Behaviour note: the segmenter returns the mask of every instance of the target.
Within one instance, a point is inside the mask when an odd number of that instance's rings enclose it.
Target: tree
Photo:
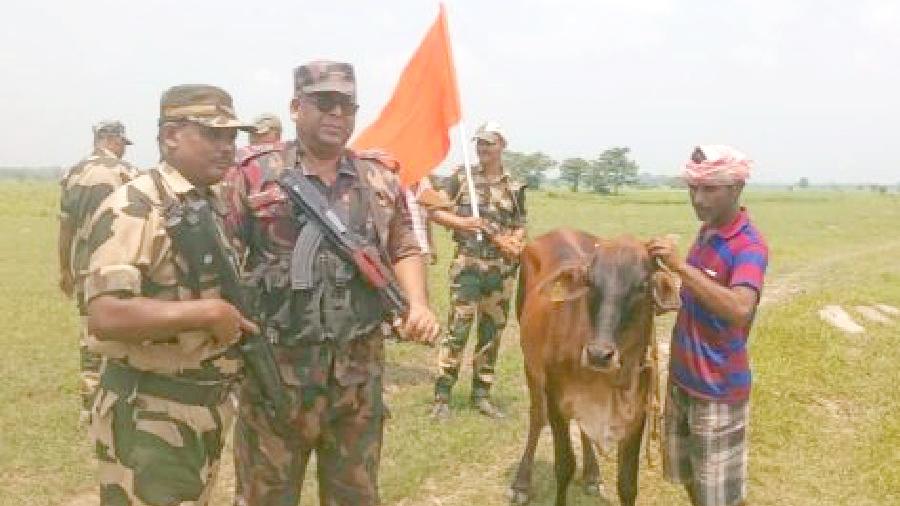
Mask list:
[[[528,154],[521,153],[513,151],[505,151],[503,154],[503,165],[515,179],[525,182],[531,189],[539,189],[544,179],[544,172],[554,167],[557,163],[553,158],[539,151]]]
[[[798,182],[797,186],[800,188],[807,188],[810,186],[809,179],[808,177],[801,177]]]
[[[639,168],[636,162],[629,158],[630,148],[622,146],[610,148],[602,152],[593,165],[592,186],[596,192],[607,193],[611,189],[614,194],[618,194],[621,186],[633,184],[637,181]]]
[[[581,158],[568,158],[560,164],[561,177],[570,183],[573,192],[577,192],[581,181],[587,178],[591,170],[591,162]]]

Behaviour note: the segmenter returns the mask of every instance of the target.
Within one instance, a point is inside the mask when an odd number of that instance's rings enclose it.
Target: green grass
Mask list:
[[[823,325],[815,313],[825,302],[847,305],[882,302],[900,307],[900,239],[897,235],[900,205],[896,196],[854,192],[757,192],[749,189],[744,201],[772,246],[767,294],[775,297],[760,312],[750,345],[755,377],[751,438],[751,503],[756,504],[888,504],[900,502],[900,463],[896,449],[900,443],[900,400],[897,395],[900,323],[892,327],[869,325],[865,336],[849,336]],[[0,505],[65,504],[65,498],[90,487],[93,482],[89,445],[78,427],[76,319],[72,305],[57,293],[55,255],[57,190],[54,184],[35,182],[3,182],[0,191],[0,311],[6,323],[0,349]],[[468,408],[469,370],[464,370],[453,401],[454,421],[444,426],[428,421],[436,350],[409,344],[390,344],[388,350],[387,396],[393,416],[387,426],[381,470],[381,492],[386,504],[502,505],[524,442],[528,404],[514,323],[505,334],[494,397],[509,416],[501,422],[487,421]],[[682,249],[686,249],[698,228],[683,191],[632,191],[612,198],[564,192],[528,194],[529,226],[532,237],[560,226],[573,226],[604,235],[632,234],[642,238],[669,233],[681,234]],[[683,491],[662,481],[658,470],[642,467],[639,504],[688,504]],[[447,312],[446,272],[452,250],[447,234],[438,230],[439,261],[429,272],[435,312],[444,320]],[[545,434],[539,449],[534,478],[535,505],[550,504],[554,488],[549,434]],[[571,505],[599,504],[573,487]],[[603,458],[603,477],[614,476],[610,458]],[[219,492],[215,506],[230,504],[224,491]],[[306,493],[302,504],[316,504],[312,493]]]

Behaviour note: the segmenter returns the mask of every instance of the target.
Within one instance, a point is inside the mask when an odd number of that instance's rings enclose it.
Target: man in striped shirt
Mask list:
[[[672,337],[665,417],[665,447],[664,470],[667,479],[684,485],[694,505],[736,506],[746,502],[748,455],[747,435],[751,378],[747,348],[748,337],[759,300],[768,258],[768,249],[764,238],[751,222],[749,212],[738,202],[752,163],[744,154],[726,145],[697,146],[685,168],[685,178],[689,186],[692,205],[699,220],[703,223],[687,258],[680,258],[673,240],[655,239],[649,243],[649,251],[682,279],[682,303]]]

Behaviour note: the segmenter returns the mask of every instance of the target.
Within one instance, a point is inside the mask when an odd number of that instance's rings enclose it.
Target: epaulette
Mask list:
[[[249,145],[239,149],[236,155],[236,161],[238,165],[244,165],[256,158],[274,152],[279,152],[283,150],[286,145],[280,141],[279,142],[254,145]]]
[[[384,150],[380,149],[367,149],[357,151],[353,150],[349,150],[353,157],[365,160],[376,161],[387,169],[394,173],[398,173],[400,166],[399,160],[391,154]]]

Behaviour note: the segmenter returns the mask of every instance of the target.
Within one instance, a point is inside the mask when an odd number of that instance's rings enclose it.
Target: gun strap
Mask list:
[[[372,220],[377,220],[379,211],[375,206],[374,192],[369,182],[369,178],[368,174],[371,169],[368,161],[360,161],[360,163],[354,163],[354,167],[356,167],[358,176],[362,190],[360,197],[365,199]],[[391,260],[385,247],[386,241],[381,235],[379,227],[374,225],[375,245],[383,263],[389,267],[391,264]],[[396,198],[404,198],[401,192]]]
[[[163,216],[167,233],[171,240],[174,252],[182,256],[186,264],[186,272],[182,272],[176,261],[176,268],[185,283],[192,290],[194,297],[199,297],[202,287],[200,276],[204,270],[218,272],[225,268],[236,272],[236,268],[226,252],[216,230],[210,229],[216,225],[209,203],[197,196],[189,196],[185,203],[180,203],[167,192],[158,169],[150,169],[150,174],[158,191],[163,209]],[[229,278],[218,275],[220,285]]]
[[[173,246],[174,253],[181,254],[187,263],[187,272],[183,272],[177,262],[173,262],[179,278],[192,291],[194,296],[199,296],[200,290],[200,281],[199,272],[194,264],[194,260],[183,247],[184,239],[177,230],[183,227],[178,226],[184,218],[184,205],[180,203],[169,194],[163,181],[159,169],[153,168],[148,171],[159,195],[165,227]]]

